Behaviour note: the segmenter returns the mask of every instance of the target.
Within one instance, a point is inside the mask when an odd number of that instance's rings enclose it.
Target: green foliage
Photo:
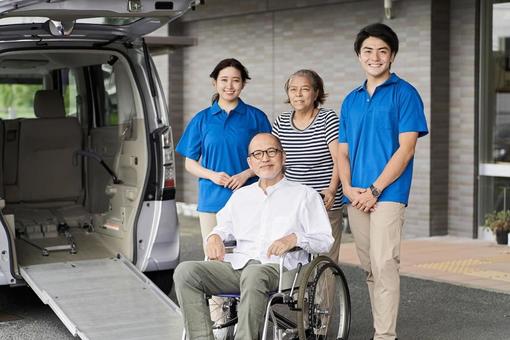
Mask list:
[[[494,211],[488,214],[486,214],[485,218],[484,227],[492,231],[492,232],[496,232],[496,230],[503,230],[510,233],[510,210],[503,210],[501,211]]]
[[[34,95],[36,91],[42,88],[42,85],[26,84],[0,84],[0,118],[7,118],[8,109],[11,108],[16,112],[16,117],[34,117],[33,104]]]

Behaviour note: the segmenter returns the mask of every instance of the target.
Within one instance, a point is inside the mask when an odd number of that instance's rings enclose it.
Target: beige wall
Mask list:
[[[283,84],[289,74],[301,68],[312,68],[322,76],[329,96],[324,106],[337,110],[347,93],[362,82],[363,75],[352,48],[354,37],[361,26],[378,21],[384,21],[397,32],[402,43],[393,70],[414,85],[422,96],[428,121],[431,122],[431,71],[432,0],[394,1],[394,20],[383,20],[383,2],[379,0],[339,1],[316,0],[302,1],[209,0],[196,11],[188,14],[178,23],[171,26],[171,34],[181,34],[198,38],[198,45],[175,51],[170,55],[170,102],[175,142],[179,139],[182,129],[196,112],[209,105],[213,89],[208,75],[219,60],[228,57],[238,58],[246,65],[252,78],[241,95],[245,101],[264,110],[271,120],[288,107],[284,102]],[[431,226],[431,215],[443,208],[444,218],[436,220],[442,224],[451,223],[450,233],[470,236],[472,227],[473,179],[473,135],[469,136],[474,126],[473,83],[474,57],[473,53],[474,5],[458,0],[451,3],[452,24],[466,29],[451,29],[451,84],[447,90],[451,91],[450,105],[451,109],[450,126],[434,136],[421,139],[417,148],[412,192],[407,212],[406,235],[410,237],[446,232],[446,226]],[[431,181],[431,140],[439,140],[448,148],[448,129],[450,133],[451,152],[446,154],[444,170],[433,174],[449,177],[448,189],[440,190],[441,180]],[[178,199],[191,203],[196,202],[197,181],[182,170],[182,159],[178,155]],[[444,196],[444,202],[434,207],[432,193]],[[455,198],[464,191],[472,192],[460,202]],[[434,115],[449,115],[434,106]],[[457,41],[462,36],[470,42]],[[449,111],[447,103],[441,109]]]

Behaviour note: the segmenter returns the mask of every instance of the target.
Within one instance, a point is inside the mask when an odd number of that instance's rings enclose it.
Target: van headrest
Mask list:
[[[55,90],[40,90],[35,93],[34,100],[34,112],[37,118],[58,118],[65,117],[65,109],[64,102],[62,96],[59,91]]]

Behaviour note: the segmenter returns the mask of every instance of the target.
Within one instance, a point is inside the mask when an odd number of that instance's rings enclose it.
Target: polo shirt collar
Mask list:
[[[378,86],[385,86],[397,83],[400,78],[394,73],[392,73],[391,72],[390,77],[382,84]],[[362,85],[361,84],[358,88],[354,89],[359,92],[365,90],[366,90],[366,86],[367,80],[365,80]]]
[[[247,109],[247,105],[239,98],[238,100],[238,104],[237,105],[232,111],[243,114],[246,113]],[[215,115],[223,111],[223,110],[219,105],[217,100],[216,100],[209,109],[211,114]]]

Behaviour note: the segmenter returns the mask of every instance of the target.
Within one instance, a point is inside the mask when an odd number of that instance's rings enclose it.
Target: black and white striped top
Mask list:
[[[285,112],[279,115],[273,124],[272,134],[279,138],[286,154],[285,171],[285,175],[288,180],[302,183],[311,187],[319,192],[327,188],[330,182],[334,166],[332,157],[328,147],[329,143],[337,141],[338,135],[339,122],[336,113],[332,110],[320,108],[320,109],[313,122],[305,130],[300,130],[293,125],[292,120],[293,112]],[[333,209],[341,208],[343,196],[341,185],[340,184],[336,194]]]

